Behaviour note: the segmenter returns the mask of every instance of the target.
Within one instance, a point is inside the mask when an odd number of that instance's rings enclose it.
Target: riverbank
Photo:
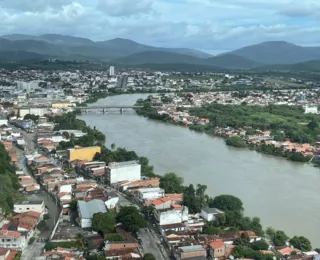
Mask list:
[[[138,155],[149,157],[149,164],[154,166],[154,172],[161,174],[172,171],[184,178],[185,184],[205,183],[208,185],[207,194],[211,197],[226,193],[238,196],[245,204],[245,215],[253,217],[259,212],[263,226],[271,226],[284,231],[289,235],[300,234],[309,238],[315,246],[319,246],[320,237],[315,228],[319,224],[316,216],[320,214],[317,204],[320,200],[320,195],[318,191],[318,184],[320,180],[319,170],[307,164],[296,163],[274,156],[265,155],[248,149],[239,149],[227,146],[222,138],[214,137],[170,124],[165,124],[157,120],[150,120],[137,114],[132,110],[127,110],[121,115],[118,110],[110,110],[105,114],[95,111],[77,116],[86,122],[91,128],[95,127],[107,136],[108,147],[113,143],[128,150],[134,150]],[[134,105],[137,99],[146,99],[149,94],[134,94],[109,97],[98,101],[92,106],[109,105]],[[307,222],[303,221],[306,213],[309,217]],[[295,209],[299,203],[299,212]],[[289,213],[290,221],[286,220]]]
[[[236,108],[232,119],[231,115],[224,111],[223,105],[215,104],[214,113],[212,114],[209,107],[207,112],[205,108],[190,108],[189,110],[185,108],[177,108],[177,112],[170,107],[159,110],[152,107],[153,103],[152,97],[144,100],[141,99],[137,100],[136,104],[144,107],[135,111],[141,116],[171,124],[187,127],[191,130],[198,132],[207,134],[210,136],[215,136],[224,138],[226,145],[233,146],[239,148],[248,148],[264,154],[281,157],[296,162],[310,162],[314,156],[316,148],[308,143],[303,143],[304,140],[311,140],[311,138],[316,138],[315,129],[313,129],[307,133],[300,132],[307,128],[301,125],[296,129],[290,129],[292,138],[301,142],[292,142],[285,138],[284,131],[280,129],[272,130],[273,132],[266,130],[266,123],[250,122],[250,124],[259,126],[264,128],[263,131],[251,126],[245,126],[236,116],[244,112],[241,110],[238,114]],[[277,122],[270,123],[282,125],[282,121]],[[285,118],[279,117],[279,120],[284,120]],[[215,113],[220,114],[218,119]],[[228,127],[228,121],[232,126]],[[237,128],[233,125],[239,125]],[[294,114],[294,111],[289,112]],[[251,113],[249,111],[245,113]]]

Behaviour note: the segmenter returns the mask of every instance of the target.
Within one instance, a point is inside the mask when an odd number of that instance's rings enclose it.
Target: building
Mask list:
[[[206,250],[200,245],[193,245],[189,246],[183,246],[178,248],[176,259],[186,259],[200,257],[206,257],[207,255]]]
[[[221,240],[217,240],[210,243],[210,256],[214,259],[218,258],[222,258],[225,257],[226,253],[226,248],[224,242]]]
[[[106,169],[106,175],[107,183],[110,184],[114,184],[123,181],[133,181],[140,180],[141,178],[141,165],[137,162],[139,161],[126,161],[128,162],[113,163],[109,164],[107,168]]]
[[[224,212],[216,208],[210,208],[206,207],[201,209],[201,217],[207,221],[214,221],[218,219],[221,215],[224,215]]]
[[[114,76],[115,74],[115,67],[114,66],[110,66],[109,70],[109,74],[110,76]]]
[[[188,213],[189,215],[188,207],[184,206],[179,209],[175,209],[155,210],[154,215],[155,219],[158,221],[159,225],[167,225],[180,223],[187,222],[188,220]]]
[[[6,248],[19,249],[23,250],[26,246],[26,240],[25,236],[21,235],[21,233],[17,231],[1,230],[0,231],[0,248]]]
[[[93,159],[96,153],[101,153],[101,147],[97,146],[87,147],[83,148],[78,146],[76,146],[72,149],[68,149],[67,152],[67,157],[69,161],[80,160],[93,161]]]
[[[158,188],[140,188],[142,189],[138,189],[138,197],[140,201],[148,200],[152,200],[164,197],[165,193],[164,189]]]
[[[18,251],[14,250],[7,248],[0,248],[0,260],[10,260],[15,259],[16,254],[17,256],[17,252]]]
[[[305,114],[311,113],[312,114],[318,114],[318,107],[316,106],[306,106],[305,109]]]
[[[99,212],[103,213],[107,212],[106,207],[103,201],[95,199],[88,202],[82,201],[78,201],[78,209],[80,226],[83,228],[91,228],[92,226],[92,218],[95,213],[99,213]]]
[[[27,201],[20,201],[14,204],[14,212],[17,213],[23,213],[29,211],[34,211],[40,213],[41,215],[45,213],[45,206],[44,201],[29,201],[25,200]]]
[[[71,103],[68,101],[59,101],[52,103],[52,108],[67,108],[73,106],[72,103]]]

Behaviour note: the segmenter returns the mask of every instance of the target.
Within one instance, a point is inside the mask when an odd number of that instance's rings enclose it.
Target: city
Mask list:
[[[136,260],[320,260],[319,206],[320,158],[320,46],[318,42],[320,2],[313,0],[228,0],[219,2],[214,0],[34,0],[0,0],[0,140],[0,260]]]

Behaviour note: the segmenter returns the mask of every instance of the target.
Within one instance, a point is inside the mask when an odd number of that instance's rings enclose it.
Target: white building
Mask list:
[[[224,212],[216,208],[202,208],[201,211],[201,217],[207,221],[214,221],[218,219],[218,217],[224,214]]]
[[[40,213],[41,215],[45,213],[45,206],[44,201],[29,201],[25,200],[27,201],[20,201],[14,204],[14,212],[17,213],[23,213],[29,211],[34,211]]]
[[[163,198],[165,194],[165,191],[163,189],[159,188],[140,188],[142,189],[138,189],[138,197],[141,201],[146,200],[152,200],[160,198]]]
[[[305,109],[305,114],[311,113],[312,114],[318,114],[318,107],[316,106],[306,106]]]
[[[117,204],[119,201],[119,196],[114,192],[108,192],[108,198],[106,202],[105,200],[105,204],[108,209],[110,209],[115,208]]]
[[[65,192],[67,193],[71,193],[72,191],[72,185],[70,184],[64,184],[66,185],[61,185],[59,188],[59,193]]]
[[[106,169],[106,175],[107,183],[109,184],[113,184],[122,181],[133,181],[140,180],[141,178],[141,165],[137,162],[139,161],[128,161],[126,162],[114,163],[110,163]]]
[[[91,228],[92,226],[92,218],[95,213],[99,213],[99,212],[103,213],[107,212],[106,207],[103,201],[101,200],[96,199],[88,202],[87,202],[79,200],[78,203],[78,211],[79,215],[80,223],[79,223],[82,228]]]
[[[0,119],[0,126],[4,125],[8,126],[8,120],[6,119]]]
[[[110,76],[114,76],[115,74],[115,67],[114,66],[110,66],[109,70],[109,74]]]
[[[7,248],[18,249],[23,250],[26,246],[26,240],[25,236],[21,235],[21,233],[17,231],[1,230],[0,231],[0,248]]]
[[[188,212],[188,207],[185,206],[180,209],[175,209],[161,210],[157,210],[154,212],[154,216],[159,223],[159,225],[167,225],[180,223],[189,221],[188,220],[188,216],[189,210]]]

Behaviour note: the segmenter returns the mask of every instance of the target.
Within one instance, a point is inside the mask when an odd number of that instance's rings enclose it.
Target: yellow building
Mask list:
[[[68,149],[68,159],[69,161],[80,160],[93,161],[93,159],[96,153],[101,153],[101,147],[98,146],[88,147],[83,148],[78,146],[76,146],[72,149]]]
[[[67,108],[72,106],[72,104],[68,101],[58,101],[53,103],[52,104],[52,108]]]

